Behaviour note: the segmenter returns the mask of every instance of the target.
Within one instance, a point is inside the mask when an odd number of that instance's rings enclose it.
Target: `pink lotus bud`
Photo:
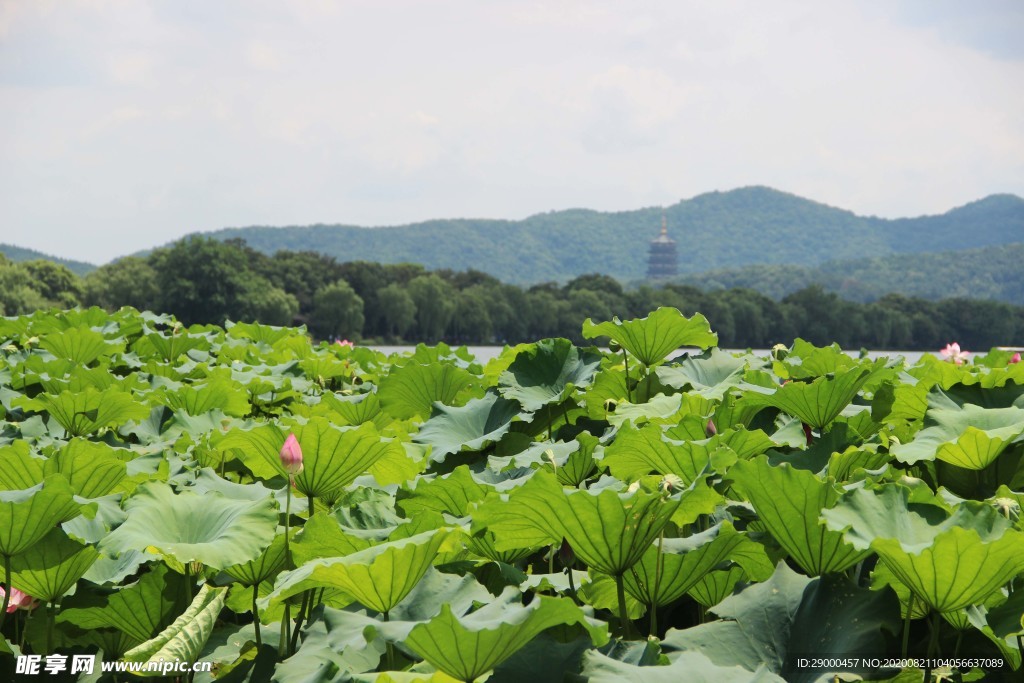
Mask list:
[[[712,419],[709,419],[706,424],[705,431],[706,436],[709,438],[717,434],[717,429],[715,424]]]
[[[355,344],[347,339],[342,340],[340,339],[336,341],[336,344],[343,347],[353,348]]]
[[[1021,356],[1020,352],[1016,352],[1009,360],[1008,363],[1011,364],[1015,364],[1020,362],[1021,360]]]
[[[303,456],[300,445],[293,433],[289,434],[279,453],[282,466],[292,479],[303,470]]]
[[[7,613],[12,613],[19,609],[23,609],[29,611],[35,608],[39,605],[39,601],[18,589],[12,587],[9,602],[7,609]],[[0,601],[5,594],[4,588],[0,586]]]

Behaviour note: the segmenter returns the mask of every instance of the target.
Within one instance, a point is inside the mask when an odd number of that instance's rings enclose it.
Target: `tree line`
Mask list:
[[[814,284],[776,300],[747,288],[706,291],[692,285],[672,284],[627,288],[608,275],[581,275],[564,284],[549,282],[526,287],[515,286],[478,271],[428,270],[417,264],[388,265],[361,261],[339,263],[335,258],[312,252],[280,251],[270,257],[237,240],[225,242],[194,236],[143,256],[126,257],[79,277],[62,265],[43,260],[14,263],[0,256],[0,314],[16,315],[50,307],[98,306],[112,311],[124,306],[173,314],[185,324],[254,321],[275,325],[305,324],[314,336],[382,343],[437,342],[464,344],[505,344],[559,336],[579,342],[582,320],[641,317],[660,306],[672,306],[687,314],[704,313],[726,348],[766,348],[801,337],[819,346],[837,342],[845,348],[928,350],[955,340],[969,350],[1024,343],[1024,307],[996,301],[953,298],[933,301],[893,293],[869,303],[850,302]]]

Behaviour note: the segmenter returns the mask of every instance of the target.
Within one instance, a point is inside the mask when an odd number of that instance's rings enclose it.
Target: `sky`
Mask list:
[[[331,223],[382,226],[439,218],[524,218],[535,213],[581,207],[613,212],[673,204],[705,192],[762,184],[861,214],[894,218],[939,213],[996,192],[1024,193],[1024,4],[1018,0],[889,0],[883,3],[830,0],[610,2],[480,0],[359,1],[295,0],[0,0],[0,241],[97,264],[195,232],[235,226]]]

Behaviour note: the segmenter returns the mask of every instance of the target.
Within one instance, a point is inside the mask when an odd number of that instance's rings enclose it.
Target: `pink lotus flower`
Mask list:
[[[962,365],[970,353],[966,351],[962,351],[958,343],[954,342],[949,344],[938,352],[943,356],[943,358],[958,365]]]
[[[337,345],[344,347],[354,348],[354,343],[346,339],[342,340],[340,339],[336,341]]]
[[[282,466],[293,481],[295,476],[303,470],[303,454],[299,443],[293,433],[289,434],[279,453]]]
[[[19,609],[23,609],[29,611],[35,608],[39,605],[39,601],[16,588],[12,588],[11,590],[9,603],[6,612],[12,613]],[[6,593],[2,586],[0,586],[0,601]]]
[[[1020,362],[1021,360],[1021,356],[1020,352],[1016,352],[1010,359],[1008,362],[1010,364],[1015,364]]]

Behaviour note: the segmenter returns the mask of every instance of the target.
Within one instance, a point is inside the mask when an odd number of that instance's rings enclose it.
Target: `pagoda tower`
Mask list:
[[[676,242],[667,235],[667,218],[663,215],[660,235],[649,243],[649,249],[647,279],[669,278],[678,274],[678,260]]]

